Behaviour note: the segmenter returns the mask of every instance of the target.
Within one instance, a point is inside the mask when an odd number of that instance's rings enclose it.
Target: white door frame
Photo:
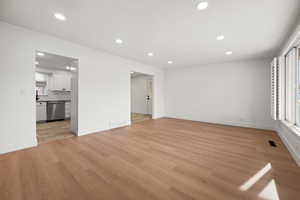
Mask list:
[[[79,61],[77,58],[76,62],[77,62],[75,66],[73,67],[76,67],[76,71],[74,71],[72,72],[71,85],[71,130],[77,137],[78,135],[78,98],[79,90],[78,86],[79,68]]]
[[[74,83],[75,89],[75,94],[72,87],[72,89],[71,93],[72,97],[71,102],[71,126],[70,130],[74,133],[75,136],[78,136],[78,98],[79,90],[78,86],[79,78],[79,59],[77,58],[75,58],[71,57],[77,61],[77,67],[76,71],[73,71],[72,78],[72,86]],[[46,51],[36,49],[34,53],[33,52],[34,57],[34,61],[36,60],[37,52],[43,52],[55,55],[67,57],[69,56],[60,55]],[[36,112],[36,101],[35,97],[37,97],[34,95],[34,101],[35,103],[34,110],[35,128],[36,131],[35,132],[36,137],[34,138],[37,138],[37,132],[36,117],[37,119]],[[33,86],[34,84],[34,92],[35,94],[35,88],[36,82],[35,78],[32,80],[34,81]],[[36,68],[36,65],[34,63],[34,69]],[[36,70],[34,70],[34,76],[33,77],[35,77],[35,72]],[[75,75],[75,79],[73,79],[73,75]]]
[[[134,72],[143,74],[151,77],[152,79],[152,111],[151,116],[152,114],[152,118],[153,120],[155,115],[156,116],[154,107],[155,107],[154,101],[155,97],[155,76],[154,74],[150,74],[134,70],[130,70],[129,73],[129,85],[130,89],[129,102],[129,114],[130,124],[132,123],[131,118],[131,91],[132,93],[131,88],[131,72]]]

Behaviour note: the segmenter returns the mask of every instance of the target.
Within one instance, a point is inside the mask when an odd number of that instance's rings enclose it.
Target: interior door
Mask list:
[[[152,107],[153,101],[152,103],[153,97],[153,90],[152,88],[153,84],[152,79],[148,79],[147,82],[147,95],[146,99],[147,107],[147,114],[151,114],[152,116]]]

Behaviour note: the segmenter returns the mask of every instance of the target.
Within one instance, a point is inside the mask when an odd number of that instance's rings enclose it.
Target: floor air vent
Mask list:
[[[276,143],[274,141],[270,140],[269,141],[270,146],[275,147],[277,147]]]

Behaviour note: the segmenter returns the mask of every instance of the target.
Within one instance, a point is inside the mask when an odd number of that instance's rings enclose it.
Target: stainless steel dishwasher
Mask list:
[[[65,101],[50,101],[48,102],[47,103],[47,121],[65,120]]]

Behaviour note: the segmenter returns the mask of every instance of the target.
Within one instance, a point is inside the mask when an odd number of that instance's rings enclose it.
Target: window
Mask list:
[[[294,89],[295,74],[295,70],[296,68],[294,64],[295,62],[296,50],[294,47],[293,49],[289,51],[285,58],[285,117],[286,121],[293,123],[294,123],[294,114],[292,113],[295,113],[294,108],[294,95],[295,93],[293,87]]]
[[[298,64],[299,62],[299,48],[294,48],[289,51],[285,57],[285,72],[284,76],[285,82],[285,120],[289,122],[289,123],[296,124],[300,126],[300,73],[300,69]]]
[[[297,50],[296,59],[297,73],[296,90],[296,123],[299,127],[300,125],[300,46]]]

